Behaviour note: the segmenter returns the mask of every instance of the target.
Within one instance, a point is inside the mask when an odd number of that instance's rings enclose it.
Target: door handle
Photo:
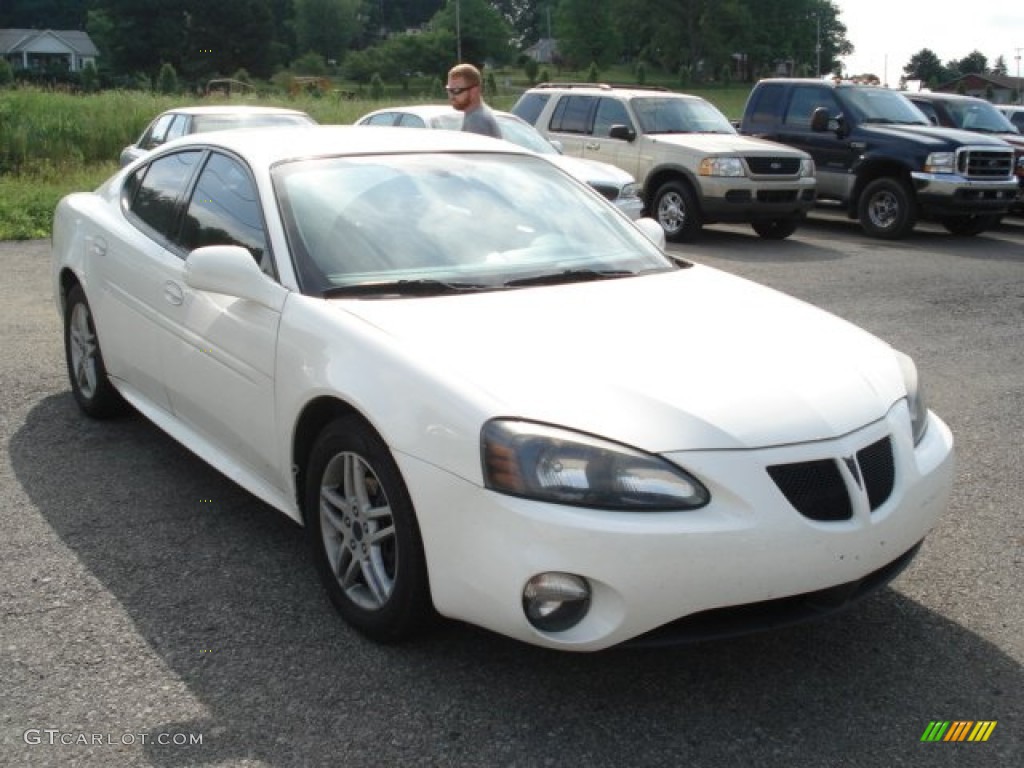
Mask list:
[[[166,301],[172,305],[179,306],[184,302],[184,292],[182,288],[178,283],[169,280],[165,282],[163,294]]]

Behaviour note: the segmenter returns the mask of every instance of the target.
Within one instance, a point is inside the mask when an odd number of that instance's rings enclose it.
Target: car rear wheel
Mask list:
[[[657,191],[653,206],[654,216],[663,229],[667,240],[673,242],[684,242],[694,240],[699,234],[703,224],[695,196],[690,188],[685,183],[674,181],[663,184]]]
[[[916,204],[911,190],[898,179],[885,177],[876,179],[868,184],[861,195],[859,207],[859,219],[864,232],[873,237],[893,240],[903,238],[912,230],[916,222]]]
[[[64,335],[66,362],[73,396],[83,412],[94,418],[105,418],[116,415],[124,409],[124,402],[108,378],[90,306],[81,287],[76,285],[68,292],[64,317]]]
[[[312,449],[306,474],[305,505],[306,523],[316,565],[331,600],[347,622],[372,639],[386,642],[404,639],[425,629],[434,615],[430,598],[425,556],[412,502],[393,457],[381,437],[357,416],[344,416],[324,429]]]
[[[751,223],[753,229],[761,238],[772,240],[781,240],[786,238],[793,234],[797,229],[798,223],[797,219],[790,217],[785,217],[781,218],[764,220],[756,220]]]
[[[998,215],[964,215],[960,216],[950,216],[942,218],[940,222],[951,234],[959,236],[973,236],[995,227],[1002,218]]]

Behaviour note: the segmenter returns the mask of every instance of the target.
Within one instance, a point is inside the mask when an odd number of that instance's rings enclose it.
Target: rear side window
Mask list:
[[[144,137],[140,140],[139,145],[144,149],[152,149],[164,142],[170,125],[176,115],[168,113],[160,116],[152,125]]]
[[[624,104],[614,98],[600,98],[594,121],[593,134],[598,137],[607,137],[612,125],[624,125],[630,128],[635,128]]]
[[[538,119],[550,97],[550,94],[542,93],[524,93],[511,110],[514,114],[532,125],[536,125]]]
[[[552,131],[564,133],[590,134],[591,120],[598,98],[594,96],[574,95],[568,95],[562,97],[554,110],[549,127]]]
[[[134,218],[163,238],[172,241],[177,229],[179,205],[201,155],[202,151],[194,150],[166,155],[140,168],[125,182],[125,202]]]

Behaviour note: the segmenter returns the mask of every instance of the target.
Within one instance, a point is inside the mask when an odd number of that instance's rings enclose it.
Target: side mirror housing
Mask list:
[[[188,254],[185,264],[185,283],[194,289],[222,294],[252,301],[275,311],[281,311],[287,294],[286,289],[266,276],[260,269],[250,252],[241,246],[233,245],[215,245],[198,248]]]

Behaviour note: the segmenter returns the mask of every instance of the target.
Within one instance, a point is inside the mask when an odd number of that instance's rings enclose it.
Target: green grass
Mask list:
[[[70,192],[94,189],[116,170],[121,148],[135,141],[154,116],[162,111],[186,104],[255,103],[301,109],[323,124],[350,124],[367,112],[390,105],[424,102],[445,103],[440,84],[425,79],[402,86],[388,86],[383,99],[371,100],[359,86],[339,84],[339,91],[318,96],[303,93],[293,97],[280,92],[241,97],[193,97],[132,91],[110,91],[86,95],[26,87],[0,90],[0,240],[49,237],[53,211],[61,197]],[[730,120],[740,117],[749,88],[737,86],[710,90],[687,89],[713,102]],[[488,94],[489,104],[500,109],[509,109],[528,84],[519,72],[496,72],[496,92]],[[550,79],[561,81],[584,81],[585,74],[563,72]],[[648,79],[648,84],[679,90],[678,83]],[[625,74],[608,73],[607,82],[627,82]],[[355,98],[344,98],[341,93],[355,94]]]

